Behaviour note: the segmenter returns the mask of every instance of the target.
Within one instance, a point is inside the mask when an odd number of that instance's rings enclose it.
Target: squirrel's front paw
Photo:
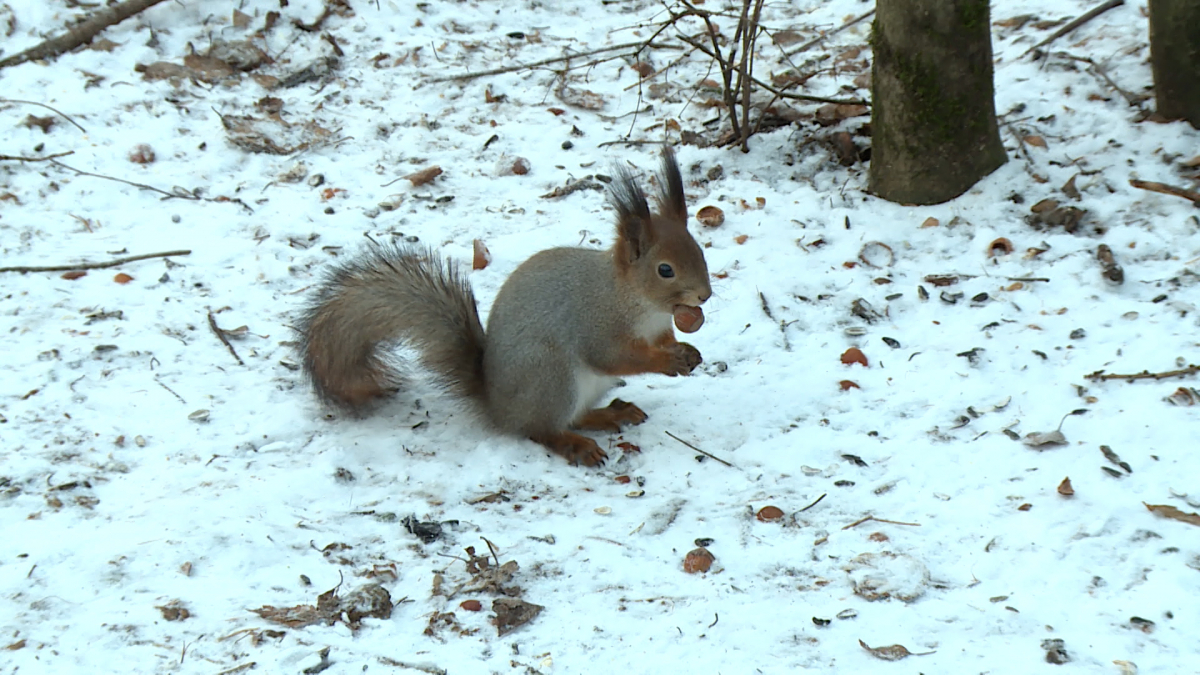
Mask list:
[[[664,374],[671,376],[684,375],[690,374],[703,361],[700,352],[692,345],[685,343],[676,343],[671,349],[671,358]]]

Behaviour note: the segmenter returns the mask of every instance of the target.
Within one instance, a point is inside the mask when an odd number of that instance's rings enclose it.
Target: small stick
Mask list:
[[[107,28],[122,22],[128,18],[164,1],[162,0],[127,0],[116,5],[97,11],[84,21],[69,29],[65,34],[46,40],[32,48],[0,60],[0,69],[34,60],[55,58],[60,55],[90,42],[94,37]]]
[[[843,530],[851,529],[863,523],[871,521],[890,524],[916,527],[921,525],[916,523],[908,523],[877,518],[871,515],[869,515],[841,528]]]
[[[1030,277],[1006,277],[1006,279],[1011,281],[1030,282],[1049,282],[1052,280],[1048,278]]]
[[[836,28],[831,30],[791,51],[784,52],[789,57],[807,50],[834,35],[850,27],[859,23],[875,14],[875,10],[871,10],[847,22]]]
[[[797,513],[802,513],[814,507],[822,501],[827,495],[827,493],[824,493],[813,502],[799,511]]]
[[[251,661],[246,663],[227,669],[218,673],[217,675],[233,675],[249,669],[255,668],[257,664],[253,661]]]
[[[221,329],[217,325],[211,309],[207,315],[209,325],[212,330],[220,340],[228,349],[240,366],[246,366],[240,357]]]
[[[487,76],[514,72],[526,69],[530,69],[545,65],[564,62],[577,58],[589,56],[596,54],[635,47],[644,48],[651,45],[643,41],[636,41],[567,55],[524,64],[516,64],[511,66],[470,73],[463,73],[435,78],[423,81],[428,84],[451,81],[465,81]]]
[[[67,151],[42,157],[11,156],[9,155],[0,155],[0,161],[38,162],[52,160],[59,157],[68,156],[74,154],[74,151]]]
[[[1137,188],[1160,193],[1182,197],[1191,201],[1200,208],[1200,192],[1190,190],[1157,182],[1145,181],[1130,179],[1130,185]]]
[[[74,265],[34,266],[21,266],[0,268],[0,272],[17,272],[21,273],[36,272],[46,272],[103,269],[118,266],[130,262],[153,258],[186,255],[190,254],[191,250],[178,250],[165,252],[136,255],[105,262],[85,263]]]
[[[667,435],[688,447],[704,455],[729,467],[734,468],[734,465],[726,461],[715,456],[708,452],[703,450],[675,435],[668,431],[664,431]]]
[[[1200,366],[1196,365],[1189,365],[1188,367],[1176,370],[1153,373],[1145,370],[1140,373],[1132,374],[1124,374],[1106,373],[1101,369],[1085,376],[1085,379],[1096,381],[1118,380],[1125,380],[1130,381],[1142,379],[1151,379],[1160,380],[1172,377],[1180,377],[1200,373]]]
[[[39,106],[47,109],[59,115],[78,128],[84,133],[87,133],[86,129],[76,122],[70,117],[58,110],[48,105],[39,102],[23,100],[9,99],[0,99],[0,103],[18,103]]]
[[[251,213],[255,212],[240,199],[230,198],[221,196],[209,198],[200,196],[194,192],[178,186],[172,191],[168,191],[149,185],[134,182],[111,176],[84,171],[69,166],[54,159],[49,159],[51,163],[74,172],[80,175],[95,177],[121,183],[142,189],[152,191],[164,195],[163,200],[178,198],[191,201],[220,202],[236,203]]]
[[[1124,4],[1124,0],[1108,0],[1107,2],[1090,10],[1061,28],[1054,33],[1025,52],[1018,58],[1022,58],[1032,52],[1070,33],[1081,26],[1085,23],[1110,10]]]
[[[162,381],[155,378],[155,380],[160,386],[173,395],[179,400],[182,404],[187,405],[187,401],[180,396],[180,395],[165,384]]]

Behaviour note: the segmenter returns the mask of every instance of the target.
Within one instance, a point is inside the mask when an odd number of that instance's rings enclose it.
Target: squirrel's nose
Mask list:
[[[699,303],[703,304],[705,302],[710,298],[712,294],[711,289],[709,291],[698,296]]]

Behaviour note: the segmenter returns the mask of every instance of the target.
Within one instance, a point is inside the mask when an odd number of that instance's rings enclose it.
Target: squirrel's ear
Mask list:
[[[670,146],[664,145],[662,153],[662,165],[659,177],[659,187],[657,198],[660,215],[669,220],[687,225],[687,209],[682,180],[673,150]]]
[[[614,181],[610,184],[609,197],[610,202],[617,212],[617,229],[620,249],[624,252],[625,261],[631,262],[641,257],[652,243],[653,231],[650,226],[651,216],[645,195],[627,169],[621,167],[616,170],[617,175]]]

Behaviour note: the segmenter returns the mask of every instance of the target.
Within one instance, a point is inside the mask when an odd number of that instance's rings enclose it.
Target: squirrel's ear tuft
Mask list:
[[[651,216],[645,194],[626,168],[620,166],[616,171],[616,177],[609,187],[609,201],[617,212],[617,233],[623,249],[627,254],[629,262],[638,259],[649,248],[652,231],[650,225]]]
[[[662,165],[659,177],[659,188],[657,198],[660,215],[667,219],[687,225],[687,210],[682,179],[672,148],[664,144],[662,152]]]

